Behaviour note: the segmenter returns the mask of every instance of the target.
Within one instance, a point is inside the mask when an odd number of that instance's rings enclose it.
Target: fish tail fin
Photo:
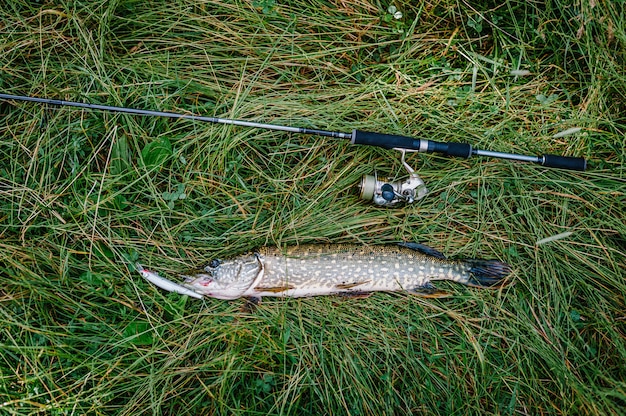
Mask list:
[[[486,288],[498,288],[505,285],[505,280],[512,271],[511,266],[506,263],[496,260],[469,259],[465,261],[469,269],[470,276],[465,284],[472,286]]]

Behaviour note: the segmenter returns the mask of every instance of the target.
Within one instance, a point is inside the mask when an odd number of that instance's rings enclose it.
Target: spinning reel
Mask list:
[[[392,207],[406,204],[410,204],[425,197],[429,192],[423,180],[405,160],[406,149],[395,149],[402,153],[401,161],[410,176],[404,180],[393,180],[393,178],[386,178],[382,181],[376,174],[363,176],[359,185],[361,199],[372,202],[376,205],[384,207]]]

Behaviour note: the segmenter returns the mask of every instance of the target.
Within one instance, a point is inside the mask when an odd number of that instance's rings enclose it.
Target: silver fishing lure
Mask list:
[[[202,295],[188,288],[182,286],[158,275],[157,273],[144,268],[140,263],[136,263],[135,266],[137,270],[141,275],[144,278],[156,286],[168,291],[190,296],[195,298],[202,299],[203,297]]]

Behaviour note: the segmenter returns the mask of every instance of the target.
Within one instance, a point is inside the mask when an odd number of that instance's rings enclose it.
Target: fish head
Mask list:
[[[262,271],[262,267],[257,257],[253,254],[226,260],[213,260],[201,272],[191,276],[183,276],[185,280],[184,286],[197,292],[203,295],[220,299],[235,299],[242,296],[256,278]]]

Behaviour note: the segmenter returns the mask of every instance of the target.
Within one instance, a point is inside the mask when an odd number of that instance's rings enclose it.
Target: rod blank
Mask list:
[[[0,99],[10,100],[9,99],[47,104],[61,106],[77,107],[92,110],[96,110],[137,115],[164,117],[178,119],[182,119],[212,123],[224,124],[289,132],[293,133],[310,134],[346,139],[351,137],[351,133],[344,133],[321,130],[254,122],[241,120],[202,116],[174,113],[170,112],[147,110],[105,105],[85,103],[70,101],[40,98],[27,96],[13,95],[0,93]]]

